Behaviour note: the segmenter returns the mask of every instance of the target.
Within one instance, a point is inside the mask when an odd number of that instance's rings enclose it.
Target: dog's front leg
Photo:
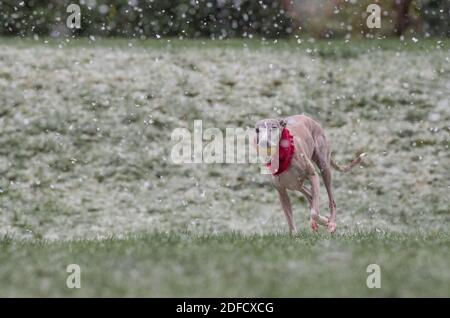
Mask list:
[[[293,216],[291,203],[286,189],[284,188],[277,188],[277,189],[279,196],[280,201],[285,215],[288,223],[289,229],[291,235],[295,235],[297,234],[297,230]]]
[[[319,210],[319,187],[320,183],[318,175],[315,173],[309,177],[309,180],[311,184],[311,197],[312,197],[310,209],[311,209],[310,220],[310,225],[314,233],[318,230],[318,224],[320,224],[326,226],[328,225],[328,219],[320,215]]]

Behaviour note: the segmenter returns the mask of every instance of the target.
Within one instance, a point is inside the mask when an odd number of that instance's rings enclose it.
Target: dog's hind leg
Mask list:
[[[325,166],[322,170],[322,176],[324,183],[325,187],[327,191],[329,202],[330,215],[328,225],[328,230],[330,233],[334,233],[336,229],[336,217],[337,211],[336,204],[335,202],[331,184],[331,169],[329,165],[324,164]]]
[[[306,198],[308,200],[310,207],[312,203],[312,197],[311,192],[308,188],[303,185],[301,185],[298,189],[298,191],[302,193]]]
[[[326,135],[322,134],[316,138],[316,145],[313,158],[319,169],[328,195],[329,206],[330,212],[330,216],[327,223],[328,231],[334,233],[336,229],[336,204],[335,202],[331,184],[331,150],[329,142]]]
[[[318,224],[320,224],[326,226],[328,225],[328,219],[320,215],[319,210],[319,187],[320,183],[318,175],[314,172],[309,178],[312,188],[311,189],[311,193],[312,199],[311,204],[310,225],[313,231],[316,232],[318,228]]]
[[[315,161],[318,166],[320,170],[321,174],[328,196],[330,215],[327,226],[330,233],[334,233],[336,229],[336,215],[337,211],[331,184],[331,177],[332,179],[330,161],[331,157],[331,153],[329,149],[328,144],[324,138],[323,140],[324,142],[317,148],[315,154],[316,156]]]

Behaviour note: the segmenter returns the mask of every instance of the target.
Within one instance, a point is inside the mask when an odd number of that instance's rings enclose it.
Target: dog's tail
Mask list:
[[[348,165],[344,166],[342,166],[338,165],[331,157],[331,166],[337,170],[341,172],[345,173],[349,171],[355,166],[361,163],[363,159],[363,157],[367,154],[365,153],[361,153],[351,161]]]

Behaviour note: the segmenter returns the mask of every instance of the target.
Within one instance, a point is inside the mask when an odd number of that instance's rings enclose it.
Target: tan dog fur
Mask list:
[[[324,130],[316,120],[304,115],[296,115],[281,119],[263,119],[255,125],[258,149],[271,147],[278,149],[277,141],[270,140],[270,136],[280,136],[280,132],[285,126],[294,137],[295,151],[289,168],[277,176],[272,175],[272,181],[277,191],[291,234],[296,234],[297,230],[287,190],[295,190],[301,192],[308,200],[310,207],[310,225],[313,231],[317,231],[319,224],[327,227],[329,232],[334,233],[336,229],[336,205],[331,185],[331,167],[343,172],[347,172],[360,163],[364,154],[360,154],[346,167],[339,166],[331,157],[331,146]],[[327,191],[330,211],[329,217],[321,216],[319,212],[319,174],[314,165],[318,167]],[[275,152],[270,154],[270,160],[274,160],[279,153]],[[305,181],[309,181],[311,187],[309,188],[304,185]]]

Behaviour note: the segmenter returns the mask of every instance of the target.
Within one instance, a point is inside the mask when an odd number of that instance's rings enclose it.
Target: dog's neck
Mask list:
[[[293,136],[287,128],[283,128],[279,142],[278,146],[278,150],[274,157],[272,155],[271,161],[266,165],[273,175],[278,175],[287,170],[290,166],[295,149],[293,138]]]

